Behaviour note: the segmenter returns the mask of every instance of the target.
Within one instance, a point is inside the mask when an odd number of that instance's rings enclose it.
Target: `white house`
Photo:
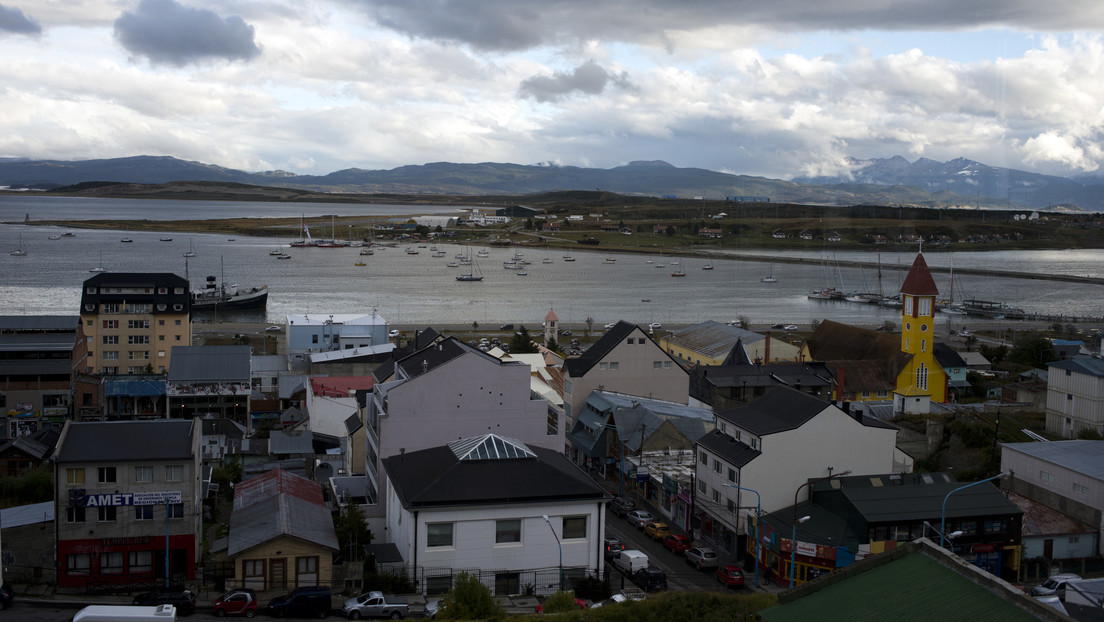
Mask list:
[[[537,447],[491,433],[423,450],[390,456],[382,461],[387,475],[386,529],[422,592],[437,595],[451,589],[456,569],[475,573],[497,595],[520,594],[526,585],[533,585],[538,594],[547,594],[586,576],[599,576],[603,565],[603,545],[606,504],[610,498],[603,488],[556,450]]]
[[[320,314],[286,315],[286,345],[288,354],[362,348],[388,343],[388,322],[378,314]]]
[[[1104,360],[1090,357],[1078,357],[1048,364],[1046,420],[1046,431],[1065,438],[1075,438],[1082,428],[1104,433]]]
[[[832,403],[789,387],[775,387],[747,406],[717,412],[716,428],[698,441],[697,452],[695,501],[700,513],[703,535],[713,538],[730,551],[736,551],[735,533],[746,533],[746,515],[753,514],[758,504],[765,513],[794,505],[795,495],[805,499],[808,491],[799,489],[811,479],[847,472],[856,475],[901,472],[903,463],[896,459],[896,427],[852,411],[846,412]],[[753,492],[736,489],[734,485],[758,492],[759,500]]]

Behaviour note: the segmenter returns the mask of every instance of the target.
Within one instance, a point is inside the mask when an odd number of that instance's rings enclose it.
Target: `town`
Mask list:
[[[1003,350],[971,336],[936,338],[939,291],[920,252],[899,287],[898,333],[823,320],[793,340],[794,325],[756,332],[738,322],[710,320],[672,330],[620,321],[573,336],[550,307],[535,331],[504,324],[500,338],[476,340],[434,329],[400,330],[378,314],[293,314],[263,335],[280,343],[274,354],[240,343],[199,345],[188,280],[172,273],[101,272],[83,281],[79,315],[0,317],[7,439],[1,452],[8,477],[53,492],[48,500],[26,498],[34,486],[12,487],[0,512],[5,606],[47,597],[99,606],[172,604],[179,613],[452,617],[473,589],[510,613],[601,607],[641,607],[659,592],[763,595],[751,611],[767,620],[798,619],[813,608],[930,607],[928,596],[903,589],[918,576],[1006,619],[1046,619],[1096,608],[1103,579],[1081,579],[1101,556],[1104,364],[1094,345],[1071,339],[1046,340],[1047,354],[1010,382],[994,384]],[[982,448],[983,464],[940,469],[954,429],[954,443]],[[857,590],[893,590],[902,595],[891,604],[846,597]],[[1022,413],[1046,413],[1037,431],[1017,423]]]

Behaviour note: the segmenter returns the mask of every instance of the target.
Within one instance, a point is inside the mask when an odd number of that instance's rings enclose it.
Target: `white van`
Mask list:
[[[73,622],[176,622],[177,618],[176,606],[172,605],[144,606],[110,605],[92,605],[82,609],[72,618]]]
[[[641,551],[637,550],[623,550],[612,558],[612,562],[615,567],[630,575],[640,569],[649,567],[649,559],[647,555]]]

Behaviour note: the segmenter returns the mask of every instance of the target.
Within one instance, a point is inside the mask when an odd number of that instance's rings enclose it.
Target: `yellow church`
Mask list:
[[[948,378],[942,367],[935,359],[935,301],[939,293],[922,253],[918,253],[910,270],[900,290],[902,306],[901,333],[901,352],[910,357],[897,376],[894,398],[895,412],[916,413],[928,412],[930,401],[942,403],[947,400]]]

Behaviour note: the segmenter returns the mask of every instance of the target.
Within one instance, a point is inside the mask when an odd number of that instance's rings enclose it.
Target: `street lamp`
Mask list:
[[[956,488],[948,493],[944,498],[941,511],[940,546],[946,548],[945,542],[948,538],[942,534],[946,531],[945,521],[946,517],[946,507],[949,497],[956,492],[987,482],[1003,477],[1005,473],[999,473],[998,475]]]
[[[798,523],[804,523],[812,517],[807,515],[793,521],[792,529],[791,548],[791,561],[789,586],[792,590],[794,586],[796,567],[796,528]]]
[[[923,521],[924,529],[923,533],[926,538],[927,528],[929,528],[937,533],[942,537],[944,535],[927,521]],[[951,540],[960,536],[965,532],[957,530],[949,534],[946,534],[946,539]]]
[[[756,494],[757,499],[756,514],[755,539],[754,566],[754,584],[757,588],[759,584],[758,561],[759,561],[758,554],[760,543],[760,526],[761,498],[759,493],[752,489],[743,487],[733,484],[725,484],[726,487],[731,487],[740,490],[745,490]],[[737,535],[739,526],[737,521]]]
[[[547,523],[557,543],[559,551],[559,590],[563,592],[563,573],[562,550],[562,544],[551,523],[548,515],[542,515],[543,520]]]

